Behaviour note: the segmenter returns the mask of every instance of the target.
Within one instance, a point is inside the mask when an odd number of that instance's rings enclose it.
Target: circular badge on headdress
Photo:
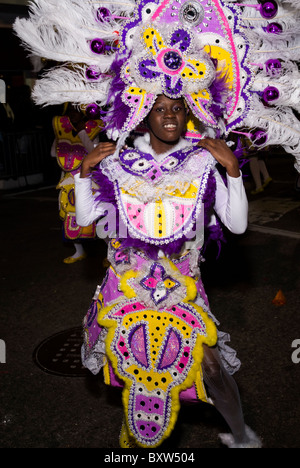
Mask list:
[[[183,60],[179,53],[175,51],[171,51],[171,50],[165,53],[163,57],[163,61],[166,67],[167,68],[173,71],[178,70],[181,68],[183,61]]]
[[[202,5],[198,2],[194,0],[192,0],[183,4],[180,10],[179,15],[180,21],[186,26],[196,26],[201,23],[205,15],[205,11]]]

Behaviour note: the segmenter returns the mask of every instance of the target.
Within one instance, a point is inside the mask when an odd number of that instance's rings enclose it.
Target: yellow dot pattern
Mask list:
[[[153,56],[157,56],[156,48],[157,46],[159,50],[160,50],[166,47],[166,46],[160,34],[153,28],[149,27],[144,30],[143,36],[142,36],[144,41],[147,48],[152,52]],[[154,45],[154,40],[156,44],[156,47]]]
[[[144,310],[137,313],[129,314],[126,318],[123,323],[124,328],[127,329],[135,322],[143,321],[143,320],[147,321],[149,333],[147,338],[149,341],[148,345],[150,349],[150,363],[151,369],[145,370],[141,367],[134,365],[129,366],[126,370],[126,372],[134,377],[137,382],[143,384],[149,392],[158,389],[160,389],[166,393],[168,387],[174,380],[174,375],[168,370],[158,372],[156,369],[161,358],[160,351],[164,344],[164,340],[167,334],[167,327],[170,325],[178,330],[183,337],[189,340],[193,328],[182,319],[172,314],[165,311],[161,313],[155,310]]]
[[[189,58],[187,63],[186,64],[186,65],[181,72],[181,76],[184,78],[189,79],[200,79],[205,77],[207,68],[206,64],[198,60]]]
[[[154,225],[154,237],[157,238],[161,238],[166,236],[166,215],[164,206],[162,202],[158,201],[155,204]]]

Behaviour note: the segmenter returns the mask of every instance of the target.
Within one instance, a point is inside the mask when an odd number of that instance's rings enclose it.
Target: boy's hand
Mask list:
[[[82,163],[80,177],[84,178],[88,176],[93,168],[99,164],[102,160],[108,156],[114,154],[116,147],[116,143],[110,142],[101,142],[96,148],[85,157]]]
[[[198,146],[202,147],[209,151],[212,155],[226,170],[229,176],[234,177],[240,177],[240,173],[238,161],[235,155],[227,145],[225,140],[220,139],[204,138],[198,142]]]

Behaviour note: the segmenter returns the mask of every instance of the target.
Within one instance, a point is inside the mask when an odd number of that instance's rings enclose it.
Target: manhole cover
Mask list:
[[[35,350],[33,354],[34,362],[44,371],[52,374],[64,376],[81,377],[86,376],[86,369],[82,366],[81,357],[81,348],[83,341],[81,326],[63,331],[52,336],[43,341]]]

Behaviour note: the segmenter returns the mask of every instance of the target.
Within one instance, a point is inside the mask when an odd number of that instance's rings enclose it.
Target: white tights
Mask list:
[[[75,252],[72,256],[73,258],[77,258],[81,256],[85,253],[85,251],[81,243],[78,243],[74,242]]]
[[[202,364],[204,382],[209,396],[213,402],[215,407],[224,418],[231,430],[235,441],[241,443],[246,441],[247,437],[245,431],[245,425],[238,387],[234,379],[225,369],[223,365],[217,348],[210,348],[204,345],[204,358]]]
[[[249,164],[252,176],[253,177],[256,188],[257,189],[261,188],[263,183],[267,180],[270,176],[265,163],[264,160],[258,159],[259,158],[254,156],[250,158]],[[262,174],[262,179],[261,177]]]

